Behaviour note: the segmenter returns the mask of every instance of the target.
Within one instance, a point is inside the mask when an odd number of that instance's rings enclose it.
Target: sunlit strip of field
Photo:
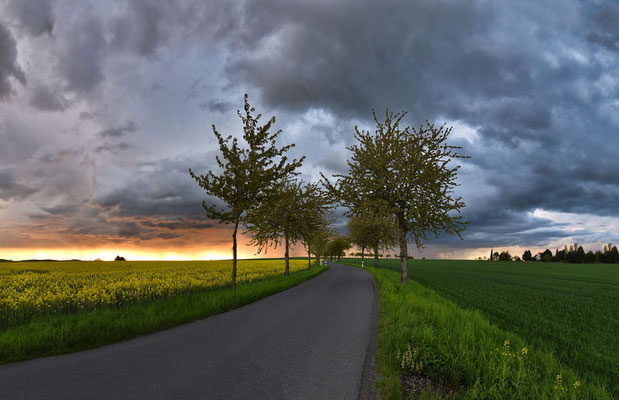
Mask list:
[[[0,264],[0,329],[23,324],[40,315],[63,314],[79,311],[121,306],[141,301],[176,295],[229,285],[231,281],[232,261],[217,261],[156,262],[152,261],[126,262],[17,262]],[[284,274],[284,260],[259,260],[242,260],[238,262],[237,282],[241,284]],[[307,261],[299,260],[290,260],[290,272],[307,268]]]
[[[505,330],[516,334],[535,347],[550,351],[563,364],[572,368],[586,379],[606,386],[612,392],[619,395],[619,335],[619,266],[612,264],[577,264],[434,260],[411,260],[409,264],[409,277],[434,290],[443,297],[453,301],[463,308],[479,310],[493,323]],[[381,260],[381,267],[395,271],[400,271],[400,260]],[[361,263],[356,259],[350,259],[346,262]]]

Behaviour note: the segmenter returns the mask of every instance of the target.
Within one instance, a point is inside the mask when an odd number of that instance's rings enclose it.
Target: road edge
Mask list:
[[[377,400],[379,399],[377,390],[374,384],[377,376],[375,357],[377,350],[377,336],[379,315],[378,310],[379,307],[376,286],[373,276],[368,271],[364,271],[370,276],[372,283],[374,295],[374,299],[372,307],[372,312],[368,347],[366,353],[362,375],[358,400]]]

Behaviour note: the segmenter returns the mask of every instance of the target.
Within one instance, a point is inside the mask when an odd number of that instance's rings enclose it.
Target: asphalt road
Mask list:
[[[362,269],[334,264],[327,272],[298,286],[235,310],[140,338],[87,351],[0,366],[0,396],[1,400],[16,399],[329,399],[359,399],[363,372],[375,314],[375,292],[371,275]]]

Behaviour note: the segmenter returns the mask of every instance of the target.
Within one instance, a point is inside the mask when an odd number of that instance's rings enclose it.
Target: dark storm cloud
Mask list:
[[[208,110],[212,112],[216,112],[223,113],[227,112],[235,107],[232,102],[224,101],[216,101],[212,100],[207,103],[203,103],[199,105],[200,109],[204,110]]]
[[[588,36],[588,39],[595,43],[605,47],[610,50],[615,51],[619,51],[619,25],[617,21],[619,21],[619,4],[616,2],[610,2],[605,4],[598,10],[594,13],[591,19],[591,31]]]
[[[127,149],[130,147],[127,143],[122,142],[117,144],[112,144],[106,143],[95,148],[95,152],[99,153],[104,152],[108,152],[114,154]]]
[[[113,128],[109,128],[99,133],[99,136],[103,138],[109,137],[116,138],[123,136],[127,133],[134,132],[138,129],[135,123],[131,121],[129,121],[123,126]]]
[[[188,159],[167,159],[142,165],[143,171],[126,171],[116,168],[110,168],[100,174],[95,182],[96,190],[90,202],[102,208],[111,216],[118,217],[138,217],[143,216],[152,217],[159,216],[193,218],[201,218],[205,214],[200,202],[206,197],[188,173],[188,168],[195,168],[197,172],[205,170],[203,163]]]
[[[41,209],[47,213],[54,215],[70,216],[76,213],[79,208],[78,204],[64,203],[60,204],[50,207],[41,207]]]
[[[158,46],[165,40],[167,35],[163,32],[162,21],[162,11],[157,7],[161,6],[162,2],[143,1],[138,0],[129,2],[127,12],[121,17],[112,22],[114,35],[113,44],[116,48],[129,47],[135,50],[139,54],[145,56],[150,56],[154,54]]]
[[[98,113],[92,112],[80,112],[79,115],[79,120],[87,121],[89,120],[96,121],[99,117]]]
[[[44,34],[51,35],[54,28],[55,18],[50,0],[30,0],[26,1],[20,0],[10,0],[6,9],[15,16],[19,22],[20,26],[29,34],[33,36],[38,36]]]
[[[17,63],[17,47],[15,39],[9,29],[0,21],[0,100],[6,101],[15,93],[11,79],[12,78],[24,85],[26,84],[26,78],[24,73],[20,66]]]
[[[79,19],[62,32],[61,47],[57,54],[57,68],[59,75],[63,77],[69,90],[79,93],[89,92],[103,82],[105,77],[102,64],[107,44],[104,34],[104,28],[101,20],[84,10],[79,10]]]
[[[619,3],[566,1],[485,2],[457,0],[376,2],[365,0],[293,2],[277,0],[233,2],[119,0],[110,6],[97,2],[24,1],[10,0],[0,23],[0,100],[25,96],[0,110],[0,158],[15,169],[1,177],[1,198],[22,199],[44,195],[55,200],[41,211],[56,221],[76,215],[74,225],[66,227],[67,234],[120,238],[169,239],[189,226],[209,230],[200,202],[206,197],[187,173],[189,166],[203,173],[213,165],[213,151],[202,158],[178,156],[196,148],[196,126],[213,123],[229,131],[243,91],[265,116],[276,114],[279,126],[299,144],[294,151],[309,155],[302,172],[306,176],[347,171],[345,146],[352,144],[355,123],[372,129],[371,109],[408,110],[407,123],[451,121],[475,132],[472,138],[453,137],[473,158],[463,161],[461,192],[468,204],[463,216],[471,221],[463,241],[442,237],[436,242],[462,248],[519,245],[546,242],[574,235],[597,240],[596,233],[533,216],[534,209],[608,216],[619,216],[619,174],[615,165],[619,147],[616,137],[619,127]],[[80,150],[69,157],[59,153],[72,139]],[[72,207],[72,197],[89,202]],[[62,123],[52,111],[65,111]]]
[[[14,174],[14,172],[9,169],[0,169],[0,199],[7,201],[13,199],[22,200],[35,193],[39,190],[39,189],[22,184],[16,181]]]
[[[54,92],[47,86],[39,84],[34,87],[31,92],[29,102],[30,105],[35,108],[42,111],[48,111],[52,112],[59,111],[63,111],[70,107],[69,101],[58,91]]]

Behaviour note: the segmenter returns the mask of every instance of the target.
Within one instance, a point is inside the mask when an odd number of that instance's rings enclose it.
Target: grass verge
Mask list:
[[[327,266],[319,266],[308,270],[291,273],[289,277],[279,276],[239,285],[234,293],[228,288],[221,288],[140,302],[116,308],[108,308],[90,311],[80,311],[74,314],[41,316],[23,325],[16,326],[0,331],[0,363],[19,361],[44,356],[60,354],[92,348],[125,340],[193,321],[236,308],[295,286],[327,270]]]
[[[380,375],[377,384],[382,399],[402,399],[400,380],[402,375],[413,375],[427,377],[456,389],[452,398],[461,399],[611,399],[611,395],[599,386],[581,379],[570,369],[562,365],[548,352],[528,346],[520,337],[493,326],[479,311],[461,309],[454,303],[445,299],[413,280],[407,285],[400,284],[398,274],[393,271],[367,268],[375,279],[380,305],[379,346],[376,358]],[[427,392],[422,398],[437,398]]]

